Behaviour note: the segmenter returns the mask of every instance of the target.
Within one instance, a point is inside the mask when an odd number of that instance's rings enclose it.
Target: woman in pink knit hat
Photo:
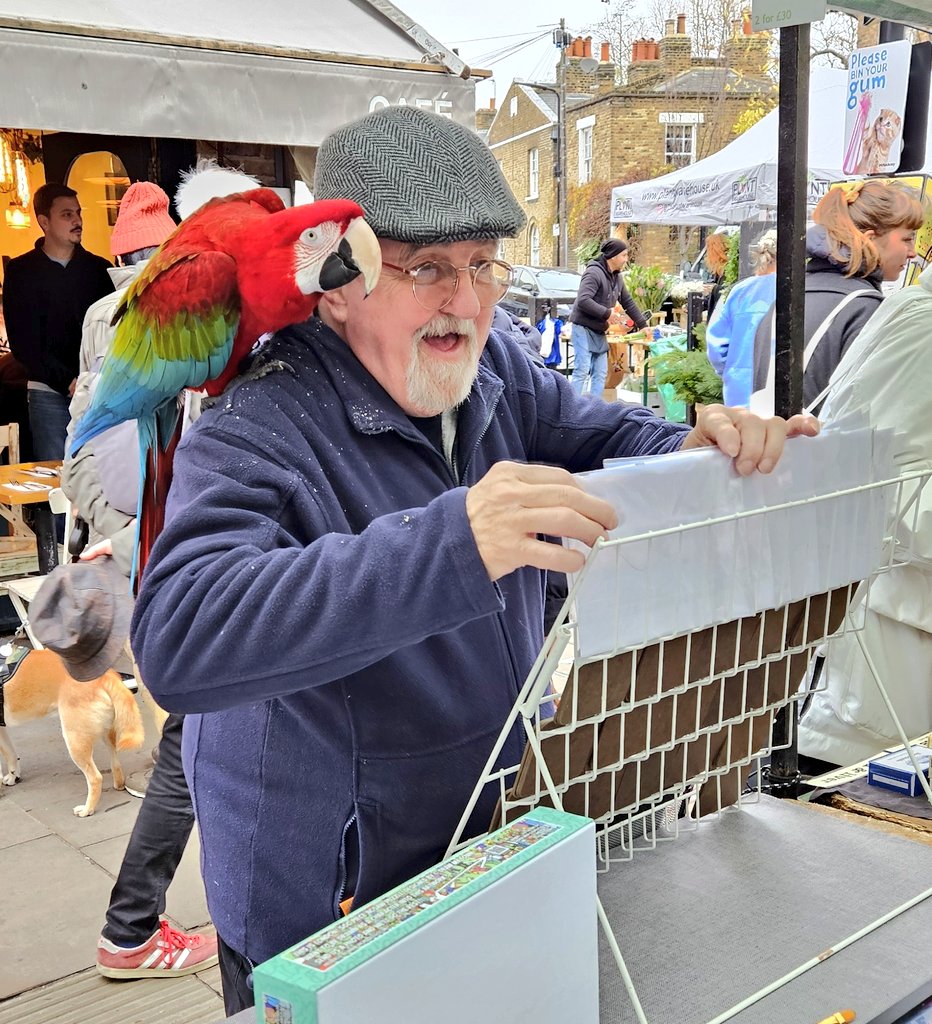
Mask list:
[[[169,213],[169,197],[158,185],[144,180],[131,185],[121,199],[117,220],[111,235],[111,253],[121,260],[124,266],[134,264],[145,258],[174,232],[176,225]]]

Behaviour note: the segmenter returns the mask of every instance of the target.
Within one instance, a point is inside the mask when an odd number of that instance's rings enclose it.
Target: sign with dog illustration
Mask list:
[[[895,172],[900,164],[903,145],[903,127],[909,79],[911,45],[906,39],[854,50],[849,62],[846,96],[846,113],[843,167],[844,174],[859,175],[887,174]]]

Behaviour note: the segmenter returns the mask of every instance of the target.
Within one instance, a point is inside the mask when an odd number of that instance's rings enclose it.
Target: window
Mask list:
[[[538,226],[532,222],[529,232],[529,240],[530,262],[532,266],[540,266],[540,234]]]
[[[578,183],[582,184],[592,180],[593,130],[596,118],[594,114],[575,120],[578,139]]]
[[[579,161],[579,183],[582,184],[592,180],[592,126],[588,126],[579,130],[578,135]]]
[[[693,163],[695,159],[695,125],[667,124],[665,130],[665,162],[677,168],[681,168]]]
[[[510,116],[512,117],[516,116],[518,107],[518,101],[517,96],[512,96],[510,100]]]
[[[536,147],[528,151],[528,199],[536,199],[539,195],[539,151]]]

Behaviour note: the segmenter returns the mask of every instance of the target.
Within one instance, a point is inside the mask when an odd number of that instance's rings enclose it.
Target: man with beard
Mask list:
[[[28,376],[28,405],[33,458],[38,461],[63,459],[70,403],[78,373],[83,318],[90,305],[114,290],[108,271],[111,264],[81,247],[83,224],[76,191],[61,184],[51,183],[39,187],[34,196],[34,210],[43,235],[32,251],[11,260],[6,269],[3,284],[3,310],[11,351],[16,359],[25,366]]]
[[[187,715],[183,749],[201,836],[209,905],[219,936],[225,1003],[230,1014],[252,1003],[251,968],[336,919],[350,901],[357,907],[439,860],[542,641],[543,570],[578,571],[583,556],[539,537],[574,537],[590,545],[617,522],[612,507],[585,492],[571,473],[600,467],[604,458],[718,444],[744,473],[773,468],[788,432],[817,432],[813,418],[762,421],[742,410],[706,409],[693,429],[665,423],[646,410],[578,398],[563,376],[541,369],[489,325],[512,273],[497,257],[500,238],[517,234],[525,220],[489,150],[473,131],[415,107],[383,108],[332,133],[319,149],[314,186],[317,199],[345,196],[360,203],[382,246],[383,276],[367,298],[361,280],[323,296],[315,319],[275,336],[253,370],[198,421],[178,448],[165,530],[152,552],[136,607],[133,645],[145,680],[162,706]],[[470,820],[471,835],[488,828],[496,798],[488,793]],[[518,761],[523,739],[517,728],[501,757],[502,766]]]

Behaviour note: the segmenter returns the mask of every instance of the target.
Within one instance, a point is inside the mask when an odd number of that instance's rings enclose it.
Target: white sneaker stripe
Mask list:
[[[180,953],[178,957],[173,961],[172,969],[176,970],[181,968],[188,957],[190,953],[190,948],[185,948]]]
[[[163,956],[164,950],[157,946],[155,950],[150,955],[140,966],[140,968],[146,968],[150,967]]]

